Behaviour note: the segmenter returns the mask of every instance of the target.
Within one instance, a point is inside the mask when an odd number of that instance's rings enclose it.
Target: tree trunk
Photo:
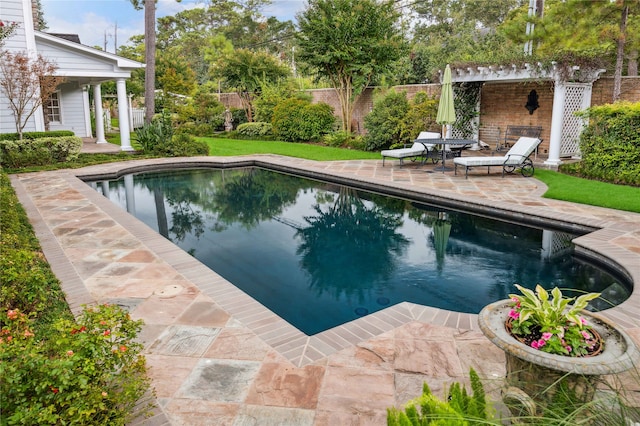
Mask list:
[[[627,21],[629,10],[629,5],[623,5],[622,14],[620,22],[618,39],[616,40],[617,48],[616,61],[614,77],[613,102],[619,101],[621,90],[621,82],[625,42]]]
[[[145,74],[145,105],[146,109],[145,120],[147,124],[151,123],[155,110],[155,59],[156,41],[155,18],[155,0],[146,0],[144,4],[145,36],[145,59],[146,63]]]

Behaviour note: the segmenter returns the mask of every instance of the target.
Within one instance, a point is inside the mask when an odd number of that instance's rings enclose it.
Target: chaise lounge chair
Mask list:
[[[434,151],[435,144],[429,144],[423,141],[425,139],[439,139],[441,134],[433,132],[421,132],[416,140],[414,141],[412,146],[398,149],[380,151],[383,158],[383,168],[384,166],[386,157],[395,158],[400,159],[400,166],[402,166],[404,158],[417,158],[422,157],[422,163],[424,163],[428,157],[430,152]]]
[[[465,178],[468,178],[468,170],[473,167],[487,166],[487,174],[492,166],[502,166],[502,177],[506,173],[511,174],[519,167],[523,176],[528,177],[533,176],[534,172],[533,162],[529,157],[535,150],[541,141],[539,138],[525,137],[520,137],[504,156],[496,157],[497,156],[485,157],[457,157],[453,159],[455,167],[454,172],[457,175],[457,167],[460,165],[465,167]]]

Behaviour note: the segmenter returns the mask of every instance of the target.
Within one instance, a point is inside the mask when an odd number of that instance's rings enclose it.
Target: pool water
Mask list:
[[[195,169],[142,173],[107,182],[92,182],[93,187],[306,334],[311,335],[404,301],[465,313],[477,313],[486,305],[516,292],[514,282],[533,289],[538,282],[545,288],[575,289],[575,295],[584,292],[603,292],[602,298],[595,302],[593,309],[598,310],[618,304],[630,296],[629,287],[614,276],[575,257],[570,241],[575,235],[504,222],[401,199],[257,168],[236,169]]]

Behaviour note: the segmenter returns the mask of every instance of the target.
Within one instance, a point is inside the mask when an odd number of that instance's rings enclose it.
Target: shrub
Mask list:
[[[359,150],[364,150],[365,144],[364,137],[343,131],[338,131],[328,134],[323,137],[323,142],[329,146],[336,147],[346,147]]]
[[[259,137],[266,136],[272,134],[273,130],[273,126],[269,123],[263,122],[255,122],[253,123],[243,123],[237,127],[237,131],[240,135],[248,137]]]
[[[11,424],[126,424],[137,402],[148,390],[150,380],[146,377],[145,360],[140,353],[143,346],[134,340],[142,325],[141,321],[133,321],[126,312],[116,306],[103,305],[95,308],[86,308],[76,322],[70,319],[60,319],[53,324],[55,332],[45,336],[39,334],[26,314],[18,310],[2,311],[2,322],[6,324],[2,329],[0,343],[0,374],[3,379],[0,383],[1,402],[4,421]]]
[[[75,136],[65,136],[63,137],[47,137],[35,139],[11,140],[4,140],[0,141],[0,164],[5,167],[12,168],[17,168],[38,165],[45,165],[69,161],[77,158],[82,148],[82,139]]]
[[[175,135],[168,141],[164,141],[155,147],[154,153],[161,155],[173,157],[207,155],[209,154],[209,147],[205,142],[197,140],[192,135],[181,133]]]
[[[426,92],[417,92],[409,103],[409,109],[407,115],[403,118],[402,123],[401,138],[404,142],[408,142],[416,138],[420,132],[432,129],[439,129],[440,125],[437,125],[436,120],[438,104],[438,99],[429,97]]]
[[[173,129],[171,114],[165,108],[161,114],[153,118],[152,123],[147,123],[142,127],[135,130],[137,142],[142,146],[144,151],[150,153],[154,153],[163,148],[159,148],[172,138],[174,132]]]
[[[23,139],[35,139],[49,137],[59,137],[76,136],[72,131],[62,130],[57,131],[35,132],[23,132]],[[18,140],[20,134],[16,133],[5,133],[0,135],[0,140]]]
[[[307,100],[292,98],[279,103],[275,108],[272,122],[275,135],[279,138],[286,141],[305,141],[320,140],[322,136],[332,131],[335,121],[332,108],[328,104],[322,103],[313,104]]]
[[[471,424],[488,424],[487,420],[491,420],[493,416],[488,413],[484,388],[475,370],[471,367],[470,376],[472,395],[467,394],[466,388],[455,382],[448,390],[445,401],[441,400],[432,394],[427,384],[423,384],[423,392],[421,396],[406,403],[404,412],[394,408],[388,408],[387,425],[436,425],[465,426]],[[420,408],[419,412],[416,407]]]
[[[261,91],[260,96],[253,101],[254,111],[254,119],[259,122],[271,122],[272,120],[274,108],[281,102],[294,96],[295,89],[292,86],[289,80],[285,83],[272,83],[265,81],[261,83]]]
[[[76,322],[69,309],[59,284],[42,255],[37,239],[5,173],[0,173],[0,315],[0,424],[106,424],[125,425],[141,398],[149,390],[149,381],[146,377],[144,359],[140,354],[142,346],[134,340],[142,324],[138,321],[132,321],[126,313],[116,306],[103,306],[85,309]],[[141,415],[147,410],[142,406]]]
[[[384,149],[396,144],[403,144],[410,141],[410,139],[403,130],[404,126],[403,121],[409,111],[409,101],[408,103],[406,92],[401,92],[389,91],[374,101],[374,105],[373,109],[364,119],[364,125],[368,132],[365,138],[365,148],[370,151]]]
[[[586,177],[608,181],[614,183],[640,186],[640,103],[619,102],[590,108],[580,115],[589,119],[589,123],[580,136],[580,146],[582,158],[579,168],[580,174]]]

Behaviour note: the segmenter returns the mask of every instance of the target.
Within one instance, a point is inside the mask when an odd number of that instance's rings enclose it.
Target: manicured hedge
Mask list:
[[[23,139],[36,139],[46,137],[59,137],[74,136],[74,132],[65,130],[58,131],[36,132],[23,132]],[[2,133],[0,136],[0,140],[19,140],[19,133]]]
[[[589,124],[582,133],[580,139],[580,145],[582,160],[578,166],[579,173],[585,177],[621,184],[640,186],[640,103],[619,102],[589,108],[582,116],[589,119]]]
[[[34,139],[12,140],[0,140],[0,165],[9,168],[17,168],[29,166],[53,164],[53,163],[69,161],[77,158],[82,148],[82,139],[75,136],[64,136],[60,137],[45,137]]]

